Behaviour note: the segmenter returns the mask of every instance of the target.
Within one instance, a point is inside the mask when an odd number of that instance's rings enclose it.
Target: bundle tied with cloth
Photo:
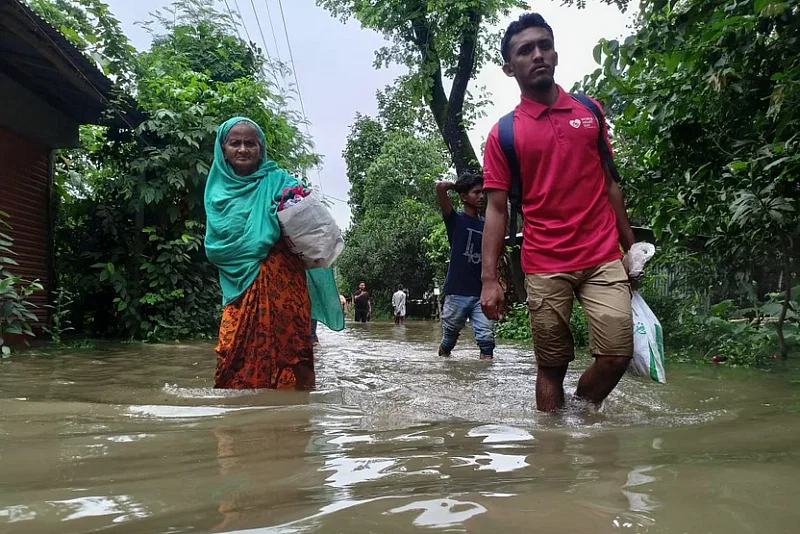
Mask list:
[[[281,168],[264,153],[258,169],[248,176],[238,176],[224,159],[221,142],[217,142],[214,147],[215,155],[209,175],[205,195],[207,222],[205,245],[207,257],[219,270],[224,306],[232,303],[244,293],[258,275],[261,262],[281,238],[295,245],[306,243],[309,234],[322,239],[325,244],[316,248],[317,252],[310,254],[302,250],[291,249],[304,258],[312,318],[337,331],[344,329],[344,317],[333,272],[329,266],[341,250],[334,245],[341,237],[341,233],[326,208],[319,202],[327,217],[317,208],[310,210],[316,219],[305,218],[304,226],[291,224],[285,233],[279,220],[279,208],[283,202],[283,212],[288,213],[299,208],[309,199],[319,199],[313,194],[303,196],[292,206],[286,206],[284,195],[285,190],[307,191],[303,183]],[[235,124],[245,121],[254,126],[265,145],[263,133],[258,125],[245,117],[233,117],[218,128],[218,140],[223,140]],[[315,219],[324,229],[321,235],[319,227],[313,227]]]
[[[277,214],[283,236],[292,252],[300,257],[308,268],[330,267],[343,250],[344,244],[342,234],[330,212],[322,202],[317,191],[301,185],[285,188],[282,192]]]

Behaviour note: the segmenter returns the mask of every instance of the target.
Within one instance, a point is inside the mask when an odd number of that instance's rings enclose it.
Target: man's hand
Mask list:
[[[483,313],[489,320],[502,320],[504,315],[505,305],[504,291],[498,281],[484,281],[480,301]]]
[[[448,217],[453,210],[452,202],[449,196],[448,191],[455,189],[455,183],[448,180],[437,181],[435,185],[437,196],[437,201],[443,216]]]
[[[619,186],[614,180],[606,164],[604,168],[606,179],[606,185],[608,197],[616,218],[616,226],[618,231],[620,243],[626,253],[635,242],[635,237],[627,215],[623,195]]]
[[[629,253],[626,252],[623,257],[622,261],[624,269],[628,275],[630,285],[633,290],[638,290],[645,275],[644,269],[636,276],[631,276],[630,272],[629,257]]]

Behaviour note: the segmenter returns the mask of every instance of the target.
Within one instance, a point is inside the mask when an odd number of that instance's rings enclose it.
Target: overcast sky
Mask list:
[[[315,5],[314,0],[282,0],[283,8],[298,81],[316,150],[325,157],[321,170],[309,173],[312,184],[321,186],[326,195],[347,201],[349,188],[344,161],[341,156],[349,129],[356,113],[376,114],[375,91],[392,82],[404,70],[398,66],[377,70],[373,68],[374,51],[386,42],[379,34],[363,29],[355,21],[343,24]],[[556,79],[566,89],[597,67],[592,57],[592,50],[600,37],[617,38],[625,34],[632,14],[621,14],[616,8],[591,0],[586,10],[561,7],[561,0],[539,0],[533,4],[553,28],[559,57]],[[257,11],[266,40],[266,49],[272,55],[288,62],[289,54],[278,0],[227,0],[232,9],[239,8],[251,38],[264,48],[253,8]],[[506,78],[498,65],[486,65],[471,87],[485,85],[492,95],[493,105],[486,109],[487,117],[479,121],[470,135],[477,151],[496,119],[513,108],[519,102],[519,91],[513,79]],[[150,12],[170,5],[172,0],[106,0],[112,11],[121,21],[126,34],[138,49],[148,49],[151,36],[134,23],[148,18]],[[333,213],[343,229],[349,224],[349,211],[346,203],[333,200]],[[503,28],[519,13],[500,23]],[[268,9],[275,31],[275,40],[271,31]]]

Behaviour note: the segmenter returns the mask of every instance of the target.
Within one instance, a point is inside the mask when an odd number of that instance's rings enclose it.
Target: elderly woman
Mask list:
[[[207,223],[205,246],[207,257],[219,270],[224,309],[219,332],[215,386],[219,388],[246,389],[254,388],[309,389],[316,385],[312,341],[309,333],[312,317],[312,301],[319,320],[338,330],[342,320],[325,312],[339,308],[338,294],[330,269],[316,269],[307,273],[303,260],[291,253],[282,239],[277,213],[284,189],[300,186],[299,181],[267,158],[264,133],[256,123],[243,117],[235,117],[222,124],[217,131],[213,160],[205,192]]]

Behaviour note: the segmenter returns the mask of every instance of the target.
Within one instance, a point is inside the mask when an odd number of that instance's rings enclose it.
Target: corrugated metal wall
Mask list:
[[[42,144],[22,137],[0,126],[0,211],[4,211],[11,216],[8,222],[14,227],[9,231],[5,230],[14,240],[12,248],[18,255],[13,258],[19,263],[19,267],[12,267],[14,274],[30,280],[39,280],[46,290],[34,293],[29,300],[38,307],[34,311],[41,322],[33,327],[37,330],[47,321],[48,311],[46,306],[50,292],[51,258],[50,222],[49,205],[51,166],[51,150]]]

